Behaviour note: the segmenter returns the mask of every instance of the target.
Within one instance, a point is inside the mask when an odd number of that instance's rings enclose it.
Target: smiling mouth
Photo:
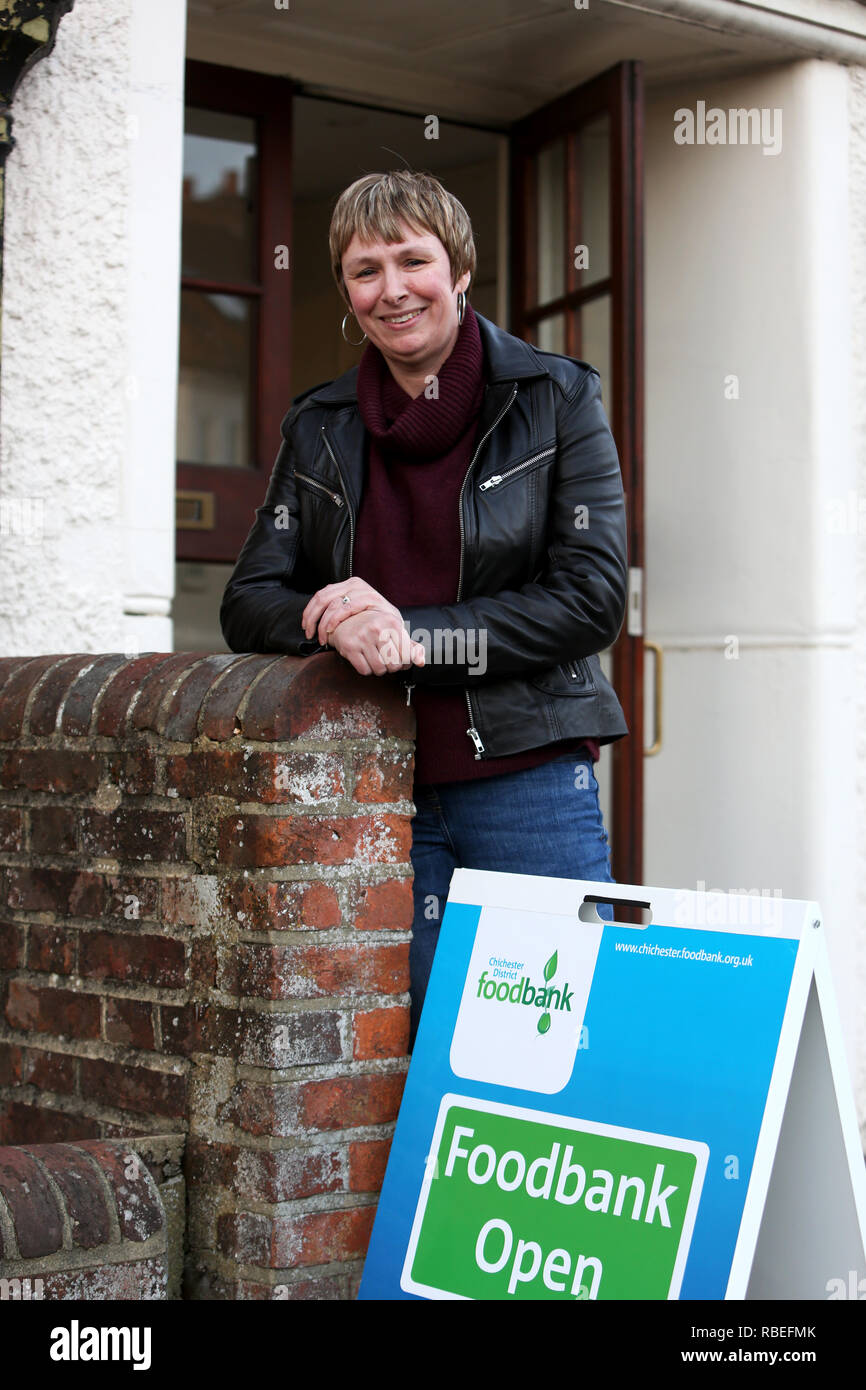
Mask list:
[[[426,310],[426,306],[424,307],[406,312],[400,315],[388,316],[383,316],[381,321],[391,326],[402,326],[415,320]]]

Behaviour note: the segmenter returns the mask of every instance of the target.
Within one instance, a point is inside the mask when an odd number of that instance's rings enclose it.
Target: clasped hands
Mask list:
[[[332,647],[362,675],[379,675],[424,665],[425,653],[422,645],[411,640],[398,609],[367,583],[355,576],[345,581],[325,586],[313,595],[302,614],[302,625],[307,639],[311,641],[318,632],[318,643]]]

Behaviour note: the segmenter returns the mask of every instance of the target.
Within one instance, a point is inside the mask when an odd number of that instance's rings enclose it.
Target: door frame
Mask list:
[[[644,669],[643,616],[644,514],[643,472],[643,380],[643,64],[626,60],[517,121],[511,128],[510,222],[512,241],[510,285],[511,331],[525,339],[540,315],[525,308],[538,303],[533,155],[556,138],[565,138],[567,155],[572,154],[575,132],[594,118],[608,113],[611,124],[610,209],[610,277],[587,288],[578,287],[570,256],[565,294],[544,306],[547,313],[578,308],[583,301],[609,290],[611,297],[611,364],[613,395],[611,426],[619,455],[626,502],[629,578],[626,620],[613,649],[613,679],[631,734],[613,744],[612,831],[614,877],[621,882],[640,885],[643,875]],[[576,222],[577,189],[573,158],[567,158],[565,204],[567,232]],[[566,351],[573,356],[573,314],[566,313]]]

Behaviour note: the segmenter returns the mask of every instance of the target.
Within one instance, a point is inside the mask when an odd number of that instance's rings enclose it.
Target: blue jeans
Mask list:
[[[475,780],[414,786],[411,860],[414,872],[414,921],[410,949],[411,1039],[414,1043],[452,874],[455,867],[611,882],[609,844],[598,801],[598,786],[591,761],[568,754],[535,767]],[[598,915],[610,921],[613,912],[608,904],[599,904]]]

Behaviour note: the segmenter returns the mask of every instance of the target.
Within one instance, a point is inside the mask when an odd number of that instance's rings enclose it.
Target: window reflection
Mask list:
[[[537,249],[538,301],[543,304],[560,297],[565,291],[566,260],[564,200],[565,194],[565,159],[564,142],[559,140],[540,150],[536,162],[537,188]]]
[[[177,457],[181,462],[248,467],[253,463],[251,441],[252,417],[251,391],[254,330],[257,315],[255,302],[235,296],[186,290],[181,294],[180,363],[178,400]]]
[[[588,266],[579,273],[578,284],[587,285],[608,277],[610,269],[610,118],[606,115],[582,127],[579,135],[580,187],[580,225],[578,241],[588,248]]]
[[[256,276],[257,159],[256,130],[254,119],[187,107],[184,142],[182,253],[182,273],[186,276],[232,283],[250,283]]]

